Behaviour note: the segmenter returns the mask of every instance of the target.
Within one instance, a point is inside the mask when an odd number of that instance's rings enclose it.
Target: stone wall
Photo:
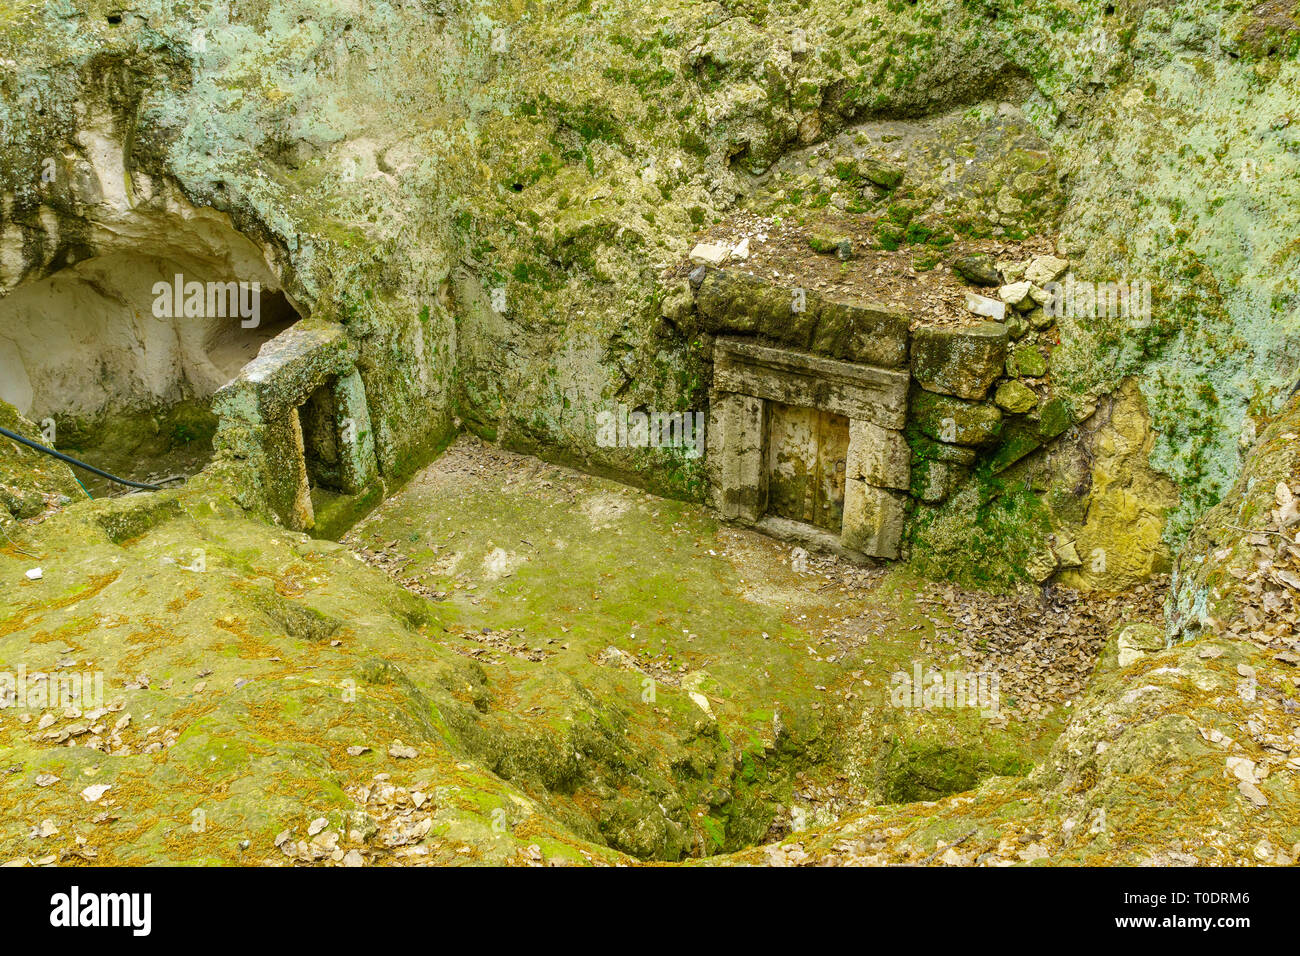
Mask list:
[[[1004,320],[912,329],[908,315],[870,302],[832,301],[807,290],[781,286],[734,271],[700,265],[689,277],[702,330],[714,337],[707,467],[714,505],[725,517],[781,536],[857,556],[894,559],[904,555],[908,515],[946,501],[960,485],[977,477],[993,479],[1068,429],[1076,421],[1068,401],[1052,394],[1048,377],[1053,323],[1029,292],[1043,292],[1037,284],[1012,290],[1013,305],[997,299],[989,312]],[[849,418],[848,452],[844,463],[843,524],[837,536],[768,512],[768,416],[771,403],[828,411]],[[1057,279],[1065,264],[1039,266]],[[1047,575],[1071,563],[1067,548],[1065,561],[1054,561]]]

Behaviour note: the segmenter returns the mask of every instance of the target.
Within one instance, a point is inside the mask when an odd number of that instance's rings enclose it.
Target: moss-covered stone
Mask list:
[[[1011,414],[1024,414],[1035,408],[1038,403],[1038,396],[1022,382],[1017,379],[1012,379],[998,386],[994,398],[997,405]]]
[[[861,178],[874,185],[886,190],[896,190],[901,184],[904,177],[904,170],[895,165],[871,158],[865,158],[858,161],[857,170]]]
[[[911,358],[912,374],[920,385],[928,391],[974,400],[983,398],[989,387],[1004,371],[1007,343],[1006,325],[994,322],[985,322],[968,328],[922,327],[913,334]]]
[[[758,335],[799,349],[849,361],[892,368],[905,364],[908,347],[908,319],[897,311],[871,303],[830,300],[808,290],[779,286],[757,278],[720,270],[710,270],[700,285],[696,304],[705,328],[715,334]]]
[[[999,408],[994,404],[969,402],[915,388],[910,399],[910,419],[921,433],[938,442],[972,446],[987,445],[997,439],[1001,431],[1003,417]]]
[[[988,287],[1000,285],[1001,280],[992,255],[985,253],[962,256],[953,262],[953,269],[966,280],[976,285]]]
[[[1008,374],[1012,376],[1021,376],[1029,378],[1043,378],[1048,372],[1048,362],[1041,349],[1035,346],[1022,346],[1013,350],[1008,360]]]

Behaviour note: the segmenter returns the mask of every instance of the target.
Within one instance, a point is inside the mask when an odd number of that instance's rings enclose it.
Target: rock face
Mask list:
[[[1294,571],[1293,549],[1288,546],[1300,525],[1294,487],[1300,456],[1300,395],[1293,396],[1281,414],[1260,435],[1231,494],[1198,522],[1176,563],[1169,629],[1173,637],[1187,641],[1206,634],[1243,637],[1272,654],[1295,653],[1294,624],[1300,593],[1300,578]],[[1298,661],[1284,657],[1292,666]]]
[[[112,437],[132,424],[163,433],[184,405],[220,395],[217,459],[182,492],[79,505],[67,472],[0,441],[0,636],[7,659],[51,636],[121,648],[115,615],[139,618],[115,683],[143,691],[137,652],[153,673],[179,673],[206,650],[221,669],[223,688],[257,673],[201,732],[166,738],[178,750],[119,755],[167,782],[153,817],[182,819],[195,806],[181,767],[204,767],[231,820],[268,840],[270,818],[301,809],[273,787],[238,788],[285,772],[259,749],[241,754],[238,773],[216,735],[246,731],[250,712],[302,747],[285,758],[307,791],[336,794],[339,741],[320,744],[327,722],[361,710],[438,748],[438,769],[546,834],[567,858],[621,860],[611,848],[675,858],[691,838],[731,849],[762,839],[778,797],[735,792],[762,759],[817,750],[820,698],[790,713],[763,713],[761,756],[723,741],[760,739],[748,716],[716,731],[708,674],[676,703],[670,733],[643,714],[595,703],[573,676],[529,675],[568,710],[546,716],[566,730],[538,734],[501,697],[518,674],[479,665],[482,647],[428,648],[447,621],[352,560],[290,531],[317,519],[312,495],[377,496],[409,476],[463,427],[484,438],[690,500],[713,495],[725,518],[760,523],[766,515],[764,447],[777,405],[811,412],[844,473],[815,461],[817,504],[842,511],[837,544],[869,556],[911,557],[911,570],[986,585],[1050,582],[1111,590],[1177,571],[1167,636],[1160,648],[1149,621],[1126,622],[1060,742],[1032,781],[932,810],[939,823],[1001,830],[1007,804],[1029,808],[1020,861],[1286,862],[1294,841],[1294,767],[1276,756],[1293,736],[1300,43],[1287,4],[621,4],[593,18],[586,0],[488,10],[453,4],[213,3],[183,16],[164,2],[9,4],[0,18],[0,419],[28,434],[47,412],[61,429]],[[910,326],[910,294],[834,301],[784,275],[763,284],[713,266],[745,262],[749,242],[701,242],[701,233],[743,215],[771,223],[826,216],[825,266],[851,276],[872,244],[912,255],[912,275],[954,267],[977,314],[1002,320],[972,329]],[[709,413],[709,455],[606,446],[597,423],[611,405]],[[257,282],[281,321],[248,329],[214,313],[156,315],[154,281]],[[49,764],[72,780],[81,750],[21,731],[6,739],[27,773]],[[312,654],[331,678],[378,688],[353,711],[286,670]],[[181,608],[153,602],[189,593],[194,540],[212,541],[229,571]],[[1037,242],[1034,253],[950,262],[955,236],[998,250],[1008,241]],[[4,846],[28,853],[36,790],[4,821]],[[154,690],[150,710],[184,721],[203,691]],[[31,569],[27,535],[53,556],[93,551],[84,563]],[[493,824],[460,808],[439,808],[457,832],[485,832]],[[122,854],[178,854],[134,819],[141,845]],[[346,619],[338,657],[317,656],[321,636]],[[842,221],[869,216],[871,243],[849,242]],[[806,667],[802,647],[767,661],[778,672]],[[567,799],[580,779],[601,808],[592,814]],[[424,662],[413,677],[365,648]],[[231,849],[196,841],[192,856],[232,859]],[[637,699],[639,672],[604,700]],[[651,742],[633,753],[624,742],[628,722]],[[720,667],[741,667],[731,646],[713,646]],[[447,769],[472,752],[484,772]],[[1186,805],[1216,819],[1186,825]]]
[[[0,529],[9,534],[17,522],[40,517],[70,502],[85,499],[84,495],[69,466],[0,435]],[[47,443],[39,428],[18,413],[12,406],[0,400],[0,427],[42,444]]]
[[[1170,552],[1163,539],[1166,514],[1177,505],[1177,490],[1167,478],[1153,471],[1147,463],[1154,440],[1137,383],[1128,381],[1114,399],[1107,422],[1097,430],[1092,446],[1091,491],[1087,520],[1077,530],[1077,550],[1083,562],[1081,567],[1061,573],[1060,580],[1065,586],[1116,588],[1124,587],[1170,569]]]

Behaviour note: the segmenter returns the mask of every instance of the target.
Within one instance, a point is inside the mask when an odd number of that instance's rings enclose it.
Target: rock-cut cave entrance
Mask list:
[[[18,284],[0,303],[0,397],[38,424],[58,449],[125,478],[146,482],[198,472],[211,457],[216,420],[211,408],[212,395],[257,354],[262,345],[301,318],[257,245],[225,223],[207,217],[182,223],[165,239],[156,231],[135,241],[119,237],[108,248],[83,246],[81,259],[71,249],[53,269]],[[79,476],[94,497],[124,493],[123,487],[81,472]]]

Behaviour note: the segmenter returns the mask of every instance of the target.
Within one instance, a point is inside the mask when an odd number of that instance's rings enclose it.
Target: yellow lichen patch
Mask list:
[[[1143,397],[1135,379],[1127,379],[1116,393],[1109,421],[1097,431],[1093,447],[1092,486],[1084,522],[1075,532],[1075,549],[1083,565],[1060,573],[1059,584],[1083,590],[1118,590],[1132,586],[1169,570],[1170,554],[1162,538],[1167,513],[1178,504],[1178,492],[1173,483],[1150,467],[1149,458],[1154,441]]]

